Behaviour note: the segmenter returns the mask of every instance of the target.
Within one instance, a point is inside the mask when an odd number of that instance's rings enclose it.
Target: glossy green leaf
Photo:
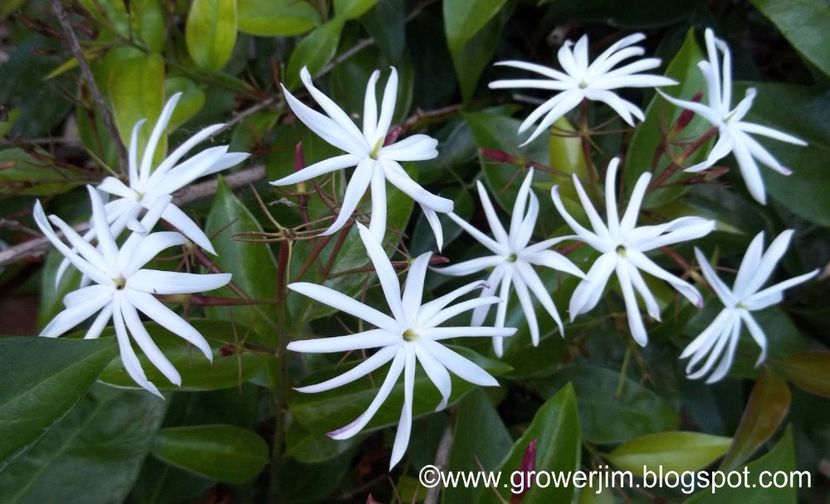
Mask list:
[[[359,443],[364,437],[358,436],[343,440],[335,440],[327,436],[323,436],[310,432],[294,421],[289,427],[286,433],[286,454],[297,461],[304,464],[317,464],[325,462],[341,455]]]
[[[655,94],[645,111],[645,120],[637,126],[631,140],[624,163],[624,176],[627,190],[631,191],[642,173],[649,172],[657,179],[671,160],[669,153],[679,154],[688,147],[688,140],[693,140],[710,128],[709,123],[700,117],[694,116],[690,123],[680,132],[672,134],[667,145],[662,144],[667,138],[666,128],[672,128],[683,110]],[[705,92],[706,86],[697,63],[706,58],[696,42],[694,30],[689,30],[682,46],[667,67],[665,75],[677,81],[680,84],[663,88],[664,92],[674,97],[690,101],[696,93]],[[644,207],[653,208],[674,200],[685,191],[681,187],[670,187],[647,193],[644,202]],[[672,183],[688,179],[691,175],[679,170],[666,181]],[[705,149],[699,149],[686,163],[691,165],[706,154]],[[662,151],[661,155],[655,159],[657,152]]]
[[[142,129],[141,144],[145,143],[149,135],[153,124],[160,114],[164,100],[164,87],[165,69],[163,57],[155,53],[114,61],[109,72],[108,88],[117,127],[123,142],[128,146],[133,127],[137,121],[144,119],[148,120]]]
[[[35,447],[0,472],[0,500],[7,503],[84,502],[124,502],[137,476],[142,463],[150,448],[153,437],[162,420],[166,405],[164,401],[144,391],[123,391],[96,385],[86,397],[63,419],[49,431]]]
[[[295,419],[307,430],[318,435],[323,435],[349,423],[362,413],[377,393],[377,388],[385,375],[388,366],[372,373],[373,381],[364,378],[329,391],[312,394],[295,393],[292,398],[290,408]],[[394,385],[391,393],[364,431],[374,430],[398,424],[403,396],[403,378]],[[440,395],[419,366],[416,376],[413,406],[413,417],[419,417],[433,412],[440,401]],[[460,347],[451,348],[474,362],[494,376],[499,376],[509,371],[510,367],[498,361],[486,358]],[[453,375],[452,386],[452,395],[448,403],[453,404],[476,387],[469,383]],[[317,383],[346,371],[354,363],[348,363],[316,374],[302,381],[309,384]]]
[[[771,361],[771,365],[775,371],[796,386],[810,393],[823,397],[830,398],[830,352],[817,350],[798,352],[784,359]]]
[[[236,42],[237,28],[237,13],[236,0],[194,0],[187,19],[186,30],[186,41],[189,54],[196,64],[205,69],[215,71],[223,68],[230,58]]]
[[[236,387],[243,383],[262,370],[270,355],[241,348],[243,341],[250,330],[241,324],[216,320],[199,319],[189,321],[209,342],[213,350],[213,362],[208,361],[199,350],[190,346],[182,339],[164,329],[156,323],[145,322],[145,328],[162,351],[179,372],[182,379],[181,387],[171,384],[164,376],[143,354],[139,354],[139,359],[148,379],[161,390],[212,390]],[[120,356],[107,365],[100,377],[100,381],[122,388],[139,388],[123,368]],[[104,334],[112,334],[111,327]]]
[[[249,298],[267,303],[273,301],[276,290],[277,272],[274,258],[269,248],[261,243],[246,242],[241,233],[261,232],[262,228],[251,210],[237,198],[224,181],[220,178],[212,207],[206,221],[206,233],[210,236],[218,255],[214,260],[221,270],[233,274],[232,281]],[[216,307],[209,310],[211,315],[222,319],[239,321],[256,331],[247,336],[252,340],[260,340],[267,344],[275,344],[278,337],[275,324],[276,310],[274,304],[256,304],[234,307]],[[210,293],[212,295],[238,298],[237,294],[227,286]],[[258,207],[253,207],[261,214]]]
[[[465,100],[471,97],[480,74],[488,62],[498,40],[498,30],[484,30],[490,20],[494,19],[506,4],[507,0],[486,0],[475,2],[470,2],[466,0],[444,0],[443,5],[444,28],[447,40]],[[483,31],[486,36],[472,40]]]
[[[341,18],[335,18],[318,27],[301,40],[294,49],[289,58],[285,74],[285,83],[289,90],[295,89],[300,83],[299,73],[303,67],[307,67],[312,76],[316,75],[336,54],[345,20]]]
[[[538,409],[532,421],[522,435],[514,444],[504,461],[500,464],[499,469],[503,474],[511,474],[522,469],[522,463],[529,445],[534,439],[537,443],[535,460],[531,470],[539,472],[572,472],[579,469],[581,456],[581,439],[576,397],[572,386],[567,385]],[[551,485],[546,488],[534,484],[532,479],[522,481],[522,485],[514,485],[515,482],[482,495],[481,501],[489,503],[511,501],[511,492],[523,487],[530,486],[522,494],[521,503],[536,504],[555,502],[570,502],[574,494],[574,488],[570,486],[564,488]]]
[[[47,153],[37,151],[30,153],[18,148],[0,149],[0,195],[27,195],[42,196],[65,192],[87,181],[83,172],[79,170],[71,170],[56,164],[51,156]]]
[[[379,0],[375,8],[369,11],[361,20],[369,33],[376,43],[383,54],[392,62],[398,62],[403,54],[406,41],[405,0]]]
[[[799,51],[804,58],[827,75],[830,75],[830,47],[826,40],[826,31],[830,23],[830,4],[824,1],[806,0],[751,0],[752,4],[771,20],[792,45]]]
[[[358,18],[374,7],[378,0],[334,0],[334,7],[336,16],[349,20]]]
[[[29,448],[58,421],[81,399],[115,353],[115,347],[112,340],[79,340],[26,337],[0,338],[0,366],[6,378],[0,392],[0,466],[5,465],[12,458]]]
[[[769,452],[743,467],[749,475],[749,487],[743,485],[732,487],[725,486],[713,492],[708,488],[700,491],[687,500],[685,504],[733,504],[737,502],[750,502],[754,504],[766,504],[797,503],[797,488],[807,488],[808,484],[809,473],[795,471],[795,452],[792,433],[789,428]],[[772,474],[778,471],[784,471],[793,475],[793,484],[778,488],[774,487],[764,488],[760,485],[758,479],[764,471],[769,471],[766,485],[770,483]]]
[[[548,15],[555,19],[563,19],[593,23],[600,23],[629,29],[640,28],[650,28],[666,25],[687,19],[702,4],[702,0],[677,0],[670,2],[654,2],[650,0],[630,0],[626,2],[611,2],[603,0],[540,0],[537,4],[544,5]]]
[[[636,475],[642,476],[645,468],[650,471],[657,471],[661,468],[665,471],[697,471],[706,467],[725,454],[732,442],[731,438],[695,432],[676,431],[651,434],[635,438],[620,445],[607,455],[607,459],[619,469],[630,471]]]
[[[495,470],[512,447],[513,441],[504,423],[484,390],[478,388],[462,399],[457,405],[453,433],[453,441],[446,469],[452,471]],[[449,504],[457,502],[475,502],[475,496],[490,490],[459,486],[444,488],[441,494],[442,502]]]
[[[721,464],[721,469],[726,470],[735,469],[746,461],[773,436],[786,417],[791,403],[791,393],[786,383],[771,372],[764,370],[756,381],[749,398],[738,428],[735,433],[732,445]]]
[[[131,0],[127,2],[120,0],[78,0],[99,26],[105,27],[101,37],[103,41],[114,41],[120,38],[129,40],[136,39],[143,46],[154,52],[161,52],[166,36],[166,24],[160,0]]]
[[[830,181],[830,173],[827,169],[827,160],[830,155],[830,99],[824,88],[772,83],[754,83],[746,83],[757,90],[757,96],[746,120],[787,132],[808,142],[809,146],[803,147],[787,144],[776,140],[757,137],[760,143],[784,165],[792,168],[794,173],[786,177],[764,167],[760,168],[768,194],[789,211],[811,222],[830,227],[830,192],[823,189]],[[742,97],[745,86],[736,86],[735,94]],[[780,105],[786,103],[786,108]]]
[[[582,425],[582,436],[588,441],[600,444],[605,444],[624,441],[645,434],[676,429],[679,424],[678,414],[672,403],[636,381],[626,377],[620,386],[620,376],[617,372],[590,365],[569,366],[558,373],[551,379],[545,379],[546,390],[554,390],[571,381],[576,392]]]
[[[241,32],[259,36],[289,36],[302,34],[311,30],[321,22],[319,11],[309,3],[303,0],[237,0],[238,18],[238,28]]]
[[[230,425],[200,425],[192,426],[163,428],[158,434],[152,449],[153,456],[175,466],[217,481],[235,484],[241,484],[251,480],[259,473],[268,461],[268,447],[264,440],[257,434],[250,430]]]

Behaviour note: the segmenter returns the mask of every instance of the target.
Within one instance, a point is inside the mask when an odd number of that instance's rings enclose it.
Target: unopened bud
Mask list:
[[[434,254],[430,257],[429,262],[429,266],[441,265],[449,263],[450,261],[447,257],[435,254]]]
[[[296,143],[294,154],[294,170],[298,171],[305,167],[304,157],[304,153],[302,143],[301,141]]]
[[[389,145],[395,143],[400,136],[404,131],[404,127],[401,125],[397,125],[392,128],[387,134],[384,140],[383,146]]]
[[[675,126],[675,131],[678,132],[684,129],[693,119],[695,114],[692,110],[684,109],[679,116]],[[703,96],[703,92],[698,92],[693,96],[691,101],[696,102],[700,102]]]
[[[481,148],[479,149],[481,154],[490,159],[501,163],[505,163],[518,164],[518,158],[503,151],[497,149]]]

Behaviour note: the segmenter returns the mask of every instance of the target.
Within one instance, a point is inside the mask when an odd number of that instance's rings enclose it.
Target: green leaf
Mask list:
[[[463,96],[466,101],[471,97],[481,72],[487,64],[499,40],[500,25],[497,30],[484,30],[489,21],[495,18],[506,4],[507,0],[484,0],[473,2],[466,0],[444,0],[443,5],[444,28],[453,62],[460,82]],[[485,37],[472,41],[483,29],[486,33]],[[476,54],[464,54],[471,50]]]
[[[679,154],[688,146],[682,142],[689,139],[695,139],[711,127],[707,121],[695,115],[689,124],[680,132],[668,138],[668,145],[663,149],[662,144],[667,134],[664,130],[673,126],[682,112],[680,108],[675,106],[656,93],[645,111],[645,120],[637,126],[631,140],[624,166],[625,185],[630,192],[640,175],[646,172],[652,172],[656,179],[671,160],[670,153]],[[695,39],[694,30],[690,29],[681,48],[669,64],[665,75],[675,80],[680,84],[665,87],[664,92],[680,99],[691,100],[696,93],[705,92],[706,88],[701,72],[696,64],[705,58]],[[644,201],[644,208],[654,208],[676,199],[686,190],[681,187],[670,187],[648,192]],[[687,179],[691,176],[679,169],[675,174],[667,179],[666,183],[673,183]],[[686,161],[691,165],[706,154],[706,149],[700,148]],[[654,161],[658,149],[662,149],[662,154]]]
[[[606,444],[624,441],[639,435],[675,429],[679,426],[678,414],[674,406],[668,401],[634,380],[625,377],[620,387],[621,377],[617,372],[595,366],[582,365],[568,367],[544,382],[547,388],[553,390],[571,381],[576,392],[582,425],[582,434],[585,440],[599,444]]]
[[[629,0],[625,2],[616,2],[604,0],[539,0],[538,5],[545,5],[546,15],[551,19],[588,22],[608,25],[630,29],[641,28],[651,28],[670,24],[687,19],[694,13],[695,9],[701,8],[702,0],[675,0],[671,2],[654,2],[650,0]]]
[[[391,62],[396,63],[402,58],[406,41],[405,5],[403,0],[380,0],[374,9],[367,13],[361,20],[370,36],[374,39],[380,50]]]
[[[717,436],[702,433],[677,431],[651,434],[635,438],[620,445],[607,455],[607,459],[619,469],[630,471],[635,475],[642,476],[645,470],[658,471],[661,467],[663,471],[696,471],[706,467],[719,458],[729,449],[732,439],[727,437]]]
[[[805,473],[793,474],[795,467],[795,453],[792,433],[789,427],[785,433],[772,449],[766,454],[744,467],[750,478],[749,487],[741,486],[731,487],[726,485],[715,492],[708,488],[697,493],[687,500],[685,504],[733,504],[737,502],[750,502],[754,504],[771,504],[790,503],[795,504],[797,500],[797,488],[807,488],[806,482],[797,483]],[[764,471],[768,471],[772,474],[782,470],[794,476],[794,485],[786,485],[782,488],[763,488],[755,482]]]
[[[87,10],[97,25],[104,28],[98,41],[103,42],[108,41],[121,43],[120,39],[131,40],[135,38],[151,51],[158,52],[162,50],[167,35],[165,18],[159,0],[131,0],[127,2],[120,0],[79,0],[80,4]]]
[[[208,361],[201,352],[191,347],[183,340],[155,323],[145,322],[145,328],[162,351],[179,372],[182,378],[182,383],[180,387],[170,383],[158,369],[142,354],[138,355],[141,365],[148,379],[161,390],[187,391],[214,390],[239,386],[262,370],[270,354],[251,351],[243,347],[243,339],[251,332],[245,326],[224,321],[201,319],[195,320],[191,319],[190,323],[208,340],[213,350],[213,362]],[[101,382],[122,388],[139,388],[123,368],[120,356],[107,365],[100,377]],[[112,334],[113,329],[109,328],[103,334]]]
[[[448,471],[474,471],[495,469],[511,448],[513,441],[502,420],[484,390],[478,388],[458,402],[453,432],[453,441],[448,460]],[[479,489],[472,487],[455,486],[442,489],[442,502],[449,504],[457,502],[474,502],[477,494],[488,489]]]
[[[830,192],[823,189],[830,181],[830,173],[827,169],[827,160],[830,156],[830,117],[827,112],[830,108],[830,97],[824,88],[772,83],[751,83],[736,87],[735,96],[742,96],[744,86],[757,88],[757,96],[746,120],[788,132],[810,143],[802,147],[760,137],[759,142],[784,165],[793,168],[794,174],[785,176],[764,167],[760,169],[765,181],[765,187],[771,197],[789,211],[811,222],[830,227]],[[786,107],[780,105],[786,102]]]
[[[224,67],[230,58],[236,42],[237,30],[237,13],[236,0],[193,0],[186,24],[186,41],[189,54],[196,64],[207,70],[217,71]]]
[[[145,118],[148,122],[143,126],[139,146],[143,146],[149,136],[152,126],[160,114],[164,100],[164,80],[165,74],[164,61],[161,55],[152,53],[147,55],[118,60],[113,63],[109,72],[108,88],[117,127],[123,142],[128,146],[132,130],[136,122]],[[161,153],[165,149],[160,145]]]
[[[57,164],[49,154],[38,151],[30,153],[18,148],[0,149],[0,195],[29,195],[40,196],[56,194],[65,192],[85,182],[85,178],[83,172],[65,168]]]
[[[386,367],[373,373],[374,380],[362,379],[329,391],[313,394],[295,393],[292,398],[290,408],[295,419],[308,431],[320,435],[334,430],[347,424],[360,415],[375,396],[380,382],[386,371]],[[391,393],[364,431],[375,430],[398,424],[403,396],[403,380],[399,379],[393,388]],[[416,418],[433,412],[440,401],[440,395],[420,368],[416,374],[412,416]],[[449,347],[455,351],[471,360],[494,376],[499,376],[509,371],[510,367],[498,361],[483,357],[462,347]],[[348,363],[332,367],[303,380],[303,384],[317,383],[346,371],[358,363]],[[452,393],[449,403],[453,404],[466,394],[475,388],[475,386],[453,375],[452,384]]]
[[[238,28],[241,32],[259,36],[290,36],[304,34],[321,23],[320,14],[309,2],[302,0],[237,0],[238,18]]]
[[[378,0],[334,0],[334,7],[336,16],[349,20],[359,18],[369,10],[374,7]]]
[[[214,260],[221,270],[232,274],[232,282],[251,299],[268,302],[274,300],[277,271],[275,261],[268,246],[261,243],[246,242],[240,233],[261,232],[262,228],[252,213],[234,194],[220,176],[212,207],[206,219],[206,233],[210,236],[218,255]],[[251,327],[254,331],[249,338],[271,345],[276,343],[278,336],[274,319],[276,310],[272,304],[256,304],[233,307],[216,307],[209,310],[210,316],[228,320],[235,320]],[[215,296],[238,297],[228,286],[210,293]]]
[[[507,456],[498,468],[502,474],[511,474],[522,469],[522,462],[529,445],[533,440],[537,442],[535,464],[530,470],[541,472],[572,472],[580,469],[581,443],[580,427],[574,388],[567,384],[555,395],[540,407],[529,426],[515,443]],[[546,488],[533,486],[531,478],[530,485],[520,499],[523,504],[536,504],[556,502],[571,502],[574,494],[574,487],[570,486],[562,488],[552,485]],[[512,499],[511,491],[519,488],[511,482],[511,487],[502,487],[482,495],[481,502],[506,502]]]
[[[827,75],[830,75],[830,46],[827,42],[827,28],[830,24],[830,5],[826,1],[804,0],[751,0],[752,4],[774,23],[779,30],[804,58]]]
[[[302,67],[307,67],[312,76],[320,72],[323,68],[336,54],[345,20],[341,18],[335,18],[318,27],[299,42],[290,55],[286,69],[285,79],[286,87],[290,90],[296,89],[300,82],[299,74]]]
[[[79,340],[24,337],[0,338],[0,366],[5,376],[3,385],[0,389],[0,450],[0,466],[5,465],[12,458],[29,448],[81,399],[115,353],[113,340]]]
[[[0,501],[9,503],[82,502],[86,503],[124,502],[137,476],[164,414],[166,403],[147,392],[121,391],[97,384],[72,412],[51,429],[35,447],[0,472]],[[51,399],[60,398],[62,394],[54,394]],[[4,435],[3,440],[12,439]]]
[[[178,76],[167,78],[164,83],[165,96],[170,97],[177,93],[183,93],[173,113],[167,128],[167,132],[171,132],[197,114],[205,105],[206,95],[193,81],[185,77]]]
[[[253,431],[230,425],[202,425],[198,426],[173,427],[162,429],[158,434],[152,449],[152,455],[172,465],[214,480],[234,484],[240,484],[248,482],[258,474],[268,461],[268,447],[264,440]]]
[[[774,370],[794,385],[810,393],[823,397],[830,398],[830,351],[804,351],[796,353],[784,359],[771,361],[770,363]]]
[[[791,401],[791,394],[789,388],[785,382],[767,370],[764,370],[754,385],[730,449],[721,464],[720,469],[725,470],[735,469],[747,460],[774,435],[788,413]]]

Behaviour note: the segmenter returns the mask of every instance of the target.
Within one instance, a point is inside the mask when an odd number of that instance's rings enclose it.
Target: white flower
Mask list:
[[[381,107],[377,106],[376,85],[381,72],[375,71],[370,78],[366,88],[362,130],[358,128],[349,116],[336,104],[313,85],[309,71],[303,67],[300,76],[306,88],[327,115],[320,114],[302,103],[283,87],[285,97],[294,114],[310,129],[327,142],[346,153],[311,165],[293,174],[272,182],[273,186],[295,184],[333,171],[356,167],[347,186],[338,217],[322,235],[332,234],[342,228],[351,216],[367,189],[371,188],[372,211],[369,228],[380,242],[386,231],[387,203],[385,182],[387,181],[419,203],[434,233],[440,250],[443,240],[442,228],[437,213],[451,212],[454,204],[451,200],[434,195],[412,180],[399,163],[432,159],[437,156],[437,140],[424,134],[417,134],[385,146],[396,104],[398,80],[396,71],[393,67],[384,91]]]
[[[128,175],[129,179],[127,184],[114,177],[106,177],[97,189],[116,197],[105,205],[106,217],[114,237],[118,238],[125,228],[142,232],[152,231],[140,227],[138,218],[142,211],[150,209],[158,200],[166,198],[198,178],[219,172],[238,164],[246,159],[250,154],[236,152],[228,153],[228,145],[212,147],[190,157],[185,162],[179,162],[190,150],[222,128],[224,124],[217,124],[206,127],[191,137],[177,148],[154,169],[153,159],[160,141],[182,94],[177,92],[165,105],[153,129],[143,153],[139,153],[138,137],[145,120],[138,121],[133,127],[129,149]],[[174,204],[169,203],[164,210],[160,218],[173,226],[191,241],[212,254],[216,253],[207,236],[191,218]],[[64,260],[58,270],[55,283],[59,282],[69,262]],[[91,230],[83,236],[87,242],[92,239],[95,231]]]
[[[536,72],[548,79],[523,79],[497,80],[489,84],[490,89],[519,88],[529,88],[560,91],[534,110],[521,124],[518,131],[522,133],[541,119],[533,133],[522,145],[530,143],[557,120],[585,100],[600,101],[611,106],[628,125],[634,126],[633,116],[643,121],[643,112],[635,105],[623,99],[611,90],[629,87],[642,88],[677,84],[674,80],[662,76],[638,73],[659,67],[661,59],[655,58],[641,59],[613,69],[624,60],[644,54],[644,48],[632,45],[646,38],[643,33],[628,35],[615,43],[589,64],[588,39],[585,34],[574,44],[568,39],[558,51],[558,58],[562,71],[537,64],[519,61],[504,61],[495,64]]]
[[[39,201],[35,205],[33,215],[38,226],[50,242],[79,270],[94,284],[69,293],[63,300],[65,307],[41,332],[41,336],[57,337],[97,313],[84,338],[97,338],[112,317],[122,360],[128,374],[138,385],[155,394],[161,396],[155,385],[147,379],[130,342],[130,335],[148,358],[173,384],[180,385],[181,379],[178,372],[153,341],[140,320],[139,311],[170,331],[197,347],[211,361],[212,357],[210,346],[195,328],[155,298],[153,294],[181,294],[207,291],[224,286],[230,281],[231,274],[195,274],[164,271],[142,268],[164,249],[186,243],[186,238],[178,232],[160,232],[145,234],[133,232],[119,249],[116,243],[106,216],[103,202],[97,190],[88,186],[93,211],[92,224],[98,247],[93,247],[62,220],[55,216],[47,218]],[[157,200],[139,223],[146,229],[152,228],[164,212],[170,196]],[[50,220],[67,238],[69,245],[60,240],[50,224]]]
[[[646,256],[645,252],[669,245],[702,237],[714,229],[716,222],[697,217],[680,217],[664,224],[636,227],[636,223],[641,204],[651,178],[650,172],[641,175],[634,188],[627,208],[621,219],[618,214],[615,191],[615,182],[619,159],[614,158],[609,165],[606,176],[605,189],[607,224],[599,216],[575,175],[574,184],[583,207],[591,223],[592,231],[583,227],[566,211],[558,192],[558,186],[553,186],[551,194],[557,210],[582,241],[601,253],[583,280],[573,292],[569,305],[571,321],[578,315],[589,311],[596,306],[612,272],[616,272],[624,299],[630,329],[635,340],[642,346],[647,345],[647,334],[638,309],[635,291],[643,298],[649,315],[656,320],[660,320],[660,307],[641,275],[639,269],[667,282],[696,306],[702,306],[703,298],[694,286],[663,269]]]
[[[377,349],[368,359],[341,375],[318,384],[297,388],[298,391],[309,393],[325,391],[344,385],[368,374],[391,361],[391,366],[374,399],[365,412],[349,424],[328,434],[335,439],[345,439],[356,435],[372,418],[389,395],[400,374],[404,373],[404,401],[390,461],[390,469],[401,459],[409,442],[412,420],[412,410],[416,362],[420,362],[427,376],[439,391],[442,399],[436,410],[444,408],[451,393],[450,371],[467,381],[481,386],[497,386],[497,381],[477,365],[441,344],[441,340],[458,337],[506,337],[515,333],[515,328],[469,327],[438,327],[449,319],[474,308],[499,302],[498,297],[485,297],[469,300],[450,306],[456,299],[482,286],[483,282],[474,282],[422,305],[424,281],[431,253],[422,254],[411,263],[403,293],[395,272],[384,250],[368,229],[358,223],[360,235],[375,269],[392,316],[387,315],[350,297],[323,286],[309,283],[292,283],[287,288],[363,320],[377,327],[357,334],[290,342],[286,348],[293,351],[311,353],[322,353]]]
[[[802,146],[807,145],[804,141],[786,133],[764,126],[742,120],[750,110],[757,91],[753,88],[747,89],[744,97],[732,110],[731,106],[732,80],[731,55],[727,44],[715,37],[711,29],[706,29],[705,35],[708,57],[708,61],[700,61],[698,65],[707,84],[707,104],[676,99],[661,92],[662,96],[675,105],[693,111],[718,128],[718,139],[705,161],[684,169],[688,172],[698,172],[709,168],[732,151],[736,159],[743,178],[751,195],[760,203],[765,204],[766,198],[763,182],[756,160],[783,175],[789,175],[793,172],[777,160],[750,135],[755,134]],[[719,68],[718,49],[723,53],[722,68]]]
[[[513,285],[529,327],[533,345],[537,346],[539,342],[539,330],[531,293],[535,296],[558,325],[560,333],[564,336],[563,324],[551,297],[535,270],[533,266],[542,266],[566,272],[584,278],[584,274],[564,256],[548,249],[552,246],[573,236],[558,237],[529,245],[539,212],[539,201],[531,189],[533,174],[532,168],[519,189],[511,217],[509,233],[503,227],[481,182],[477,182],[481,201],[493,238],[486,235],[453,213],[448,214],[454,221],[494,254],[478,258],[436,270],[444,274],[462,276],[493,268],[486,281],[487,285],[482,291],[481,297],[491,296],[497,293],[502,302],[497,307],[495,327],[504,327],[510,290]],[[490,310],[490,305],[485,305],[474,309],[471,325],[480,326]],[[501,356],[503,352],[503,338],[493,338],[495,354]]]
[[[750,313],[780,303],[783,298],[783,291],[810,279],[819,274],[817,270],[789,279],[761,290],[788,247],[794,230],[786,230],[775,239],[764,254],[764,232],[757,234],[748,248],[740,266],[732,289],[728,288],[718,276],[701,251],[696,248],[695,253],[703,274],[725,307],[707,327],[684,349],[680,359],[691,357],[685,369],[689,379],[697,379],[709,373],[716,361],[720,358],[718,366],[707,379],[707,383],[714,383],[723,378],[730,369],[743,324],[747,327],[750,335],[760,348],[760,354],[756,362],[756,367],[765,360],[767,349],[765,333]],[[694,371],[694,369],[708,353],[708,359]]]

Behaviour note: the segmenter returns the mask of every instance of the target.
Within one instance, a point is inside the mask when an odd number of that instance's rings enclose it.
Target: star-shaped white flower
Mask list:
[[[532,134],[522,145],[528,144],[565,114],[577,106],[584,100],[599,101],[608,104],[629,125],[634,126],[634,117],[643,120],[644,116],[640,108],[613,92],[622,88],[643,88],[678,84],[673,80],[663,76],[639,73],[660,66],[660,58],[640,59],[620,67],[613,68],[626,59],[644,54],[644,48],[633,45],[645,39],[645,34],[637,33],[623,38],[609,47],[593,61],[589,62],[587,35],[583,35],[575,44],[568,39],[558,51],[558,58],[562,71],[537,64],[513,60],[500,62],[495,64],[534,72],[542,75],[547,79],[521,79],[499,80],[489,83],[490,89],[519,88],[528,88],[550,90],[559,92],[538,107],[521,123],[518,132],[523,133],[538,121],[538,125]]]
[[[304,104],[283,87],[284,96],[295,115],[310,129],[328,143],[347,153],[311,165],[297,172],[270,183],[280,186],[299,183],[330,172],[356,167],[348,183],[338,216],[322,235],[333,234],[343,227],[351,216],[367,189],[371,187],[371,212],[370,228],[374,236],[381,242],[386,230],[387,211],[386,180],[419,204],[434,233],[440,250],[443,240],[442,228],[437,214],[453,211],[453,201],[433,194],[411,179],[399,162],[428,160],[437,157],[437,140],[424,134],[417,134],[385,145],[396,105],[398,81],[396,70],[392,68],[384,92],[380,109],[377,105],[376,85],[381,73],[376,70],[369,79],[365,94],[362,130],[358,128],[346,112],[313,85],[310,73],[303,67],[301,78],[307,90],[327,115],[315,111]]]
[[[708,61],[700,61],[698,65],[707,84],[707,104],[677,99],[660,92],[662,96],[675,105],[695,112],[718,129],[718,138],[707,159],[684,170],[688,172],[698,172],[709,168],[732,151],[737,162],[743,178],[750,193],[761,205],[767,202],[762,178],[757,161],[784,175],[789,175],[793,172],[777,160],[759,143],[750,135],[754,134],[801,146],[808,145],[803,140],[769,127],[749,122],[743,120],[752,106],[756,93],[754,88],[747,89],[744,97],[735,107],[731,109],[732,81],[731,54],[727,44],[714,36],[712,29],[706,29],[705,35],[708,57]],[[719,63],[718,49],[723,55],[722,68]]]
[[[33,215],[38,226],[50,242],[79,270],[94,284],[68,293],[64,299],[65,308],[41,331],[41,336],[58,337],[98,313],[84,338],[97,338],[112,317],[122,361],[130,377],[140,386],[161,397],[157,387],[147,379],[130,342],[130,335],[149,359],[172,384],[180,385],[181,377],[175,368],[153,341],[140,320],[139,311],[170,331],[197,347],[211,361],[212,357],[210,346],[197,330],[155,298],[153,294],[181,294],[208,291],[227,285],[231,278],[231,274],[194,274],[145,269],[145,265],[152,260],[164,249],[186,243],[186,238],[178,232],[159,232],[147,234],[133,232],[119,249],[113,236],[101,196],[96,189],[88,186],[93,211],[92,224],[98,247],[94,247],[57,216],[47,217],[39,201],[35,205]],[[163,214],[169,202],[169,197],[157,199],[139,224],[149,230]],[[62,242],[53,229],[50,220],[65,236],[70,245]]]
[[[539,330],[531,293],[535,296],[558,325],[560,333],[564,336],[563,325],[553,300],[533,267],[541,266],[563,271],[584,278],[584,274],[567,258],[548,248],[573,236],[568,236],[549,239],[529,246],[539,211],[538,199],[531,189],[533,174],[532,168],[521,185],[515,200],[508,233],[500,222],[489,197],[481,182],[477,182],[480,198],[493,238],[486,235],[452,212],[449,217],[494,254],[478,258],[436,270],[442,273],[457,276],[467,275],[492,268],[481,294],[483,298],[497,293],[502,302],[497,306],[495,326],[504,328],[511,286],[513,286],[528,324],[533,345],[537,346],[539,342]],[[485,305],[474,309],[471,325],[481,326],[489,311],[490,305]],[[494,349],[497,356],[503,356],[503,338],[493,338]]]
[[[174,193],[198,178],[216,173],[238,164],[249,157],[248,153],[228,152],[229,146],[225,145],[208,148],[180,162],[195,146],[223,128],[225,124],[217,124],[206,127],[185,141],[154,168],[153,160],[160,140],[165,132],[181,95],[177,92],[165,105],[151,133],[143,153],[139,152],[138,137],[145,120],[138,121],[133,127],[129,149],[128,172],[129,179],[126,184],[117,178],[111,176],[104,179],[97,189],[116,197],[105,204],[106,218],[114,237],[118,238],[125,228],[147,233],[150,229],[141,229],[138,219],[141,213],[151,208],[157,201],[167,199]],[[199,226],[190,217],[174,204],[170,203],[165,206],[161,219],[173,226],[191,241],[212,254],[216,253],[209,239]],[[64,260],[59,267],[56,277],[58,283],[70,262]],[[89,242],[95,234],[93,229],[83,236]]]
[[[750,313],[779,303],[783,298],[783,291],[809,280],[819,274],[817,270],[789,279],[761,290],[787,249],[793,234],[793,230],[786,230],[777,237],[764,253],[764,232],[758,233],[750,244],[741,263],[732,289],[728,288],[718,276],[701,251],[696,248],[695,253],[703,274],[725,307],[715,318],[684,350],[680,358],[691,358],[686,367],[686,373],[691,380],[707,375],[720,357],[720,362],[706,381],[713,384],[725,376],[731,367],[743,324],[747,327],[750,335],[760,348],[760,354],[756,362],[756,367],[765,360],[767,351],[766,334]],[[708,359],[698,366],[707,355]]]
[[[389,395],[400,375],[404,373],[404,402],[390,462],[390,469],[402,458],[410,438],[416,362],[420,362],[427,376],[439,391],[442,399],[436,410],[445,407],[451,393],[450,371],[467,381],[481,386],[498,386],[496,379],[471,361],[441,344],[441,340],[459,337],[506,337],[515,333],[516,328],[470,327],[439,327],[445,322],[460,314],[480,306],[498,303],[498,297],[483,297],[472,299],[450,306],[458,298],[482,286],[484,282],[474,282],[428,302],[422,304],[424,282],[431,253],[422,254],[412,262],[403,291],[390,261],[380,244],[369,230],[358,223],[360,235],[375,269],[391,315],[387,315],[348,296],[324,286],[302,282],[290,284],[289,289],[363,320],[377,327],[357,334],[290,342],[287,346],[289,350],[308,353],[323,353],[377,349],[368,359],[343,374],[318,384],[297,388],[298,391],[309,393],[325,391],[344,385],[368,374],[391,361],[391,366],[374,399],[363,414],[349,424],[328,434],[335,439],[345,439],[356,435],[372,418]]]
[[[566,211],[556,185],[551,192],[556,209],[582,241],[601,253],[571,297],[569,307],[571,322],[578,315],[589,311],[596,306],[612,273],[616,272],[624,299],[630,331],[638,344],[645,346],[648,340],[635,295],[635,290],[644,301],[649,315],[656,320],[660,321],[660,307],[640,273],[641,270],[667,282],[681,294],[697,306],[702,306],[703,298],[694,286],[663,269],[646,256],[645,252],[669,245],[702,237],[715,229],[715,222],[698,217],[682,217],[663,224],[637,227],[636,224],[641,204],[652,176],[647,172],[640,176],[634,188],[627,208],[621,219],[618,214],[615,190],[616,175],[619,159],[615,158],[609,163],[605,184],[607,223],[602,221],[575,174],[573,180],[581,203],[591,223],[593,230],[587,230]]]

